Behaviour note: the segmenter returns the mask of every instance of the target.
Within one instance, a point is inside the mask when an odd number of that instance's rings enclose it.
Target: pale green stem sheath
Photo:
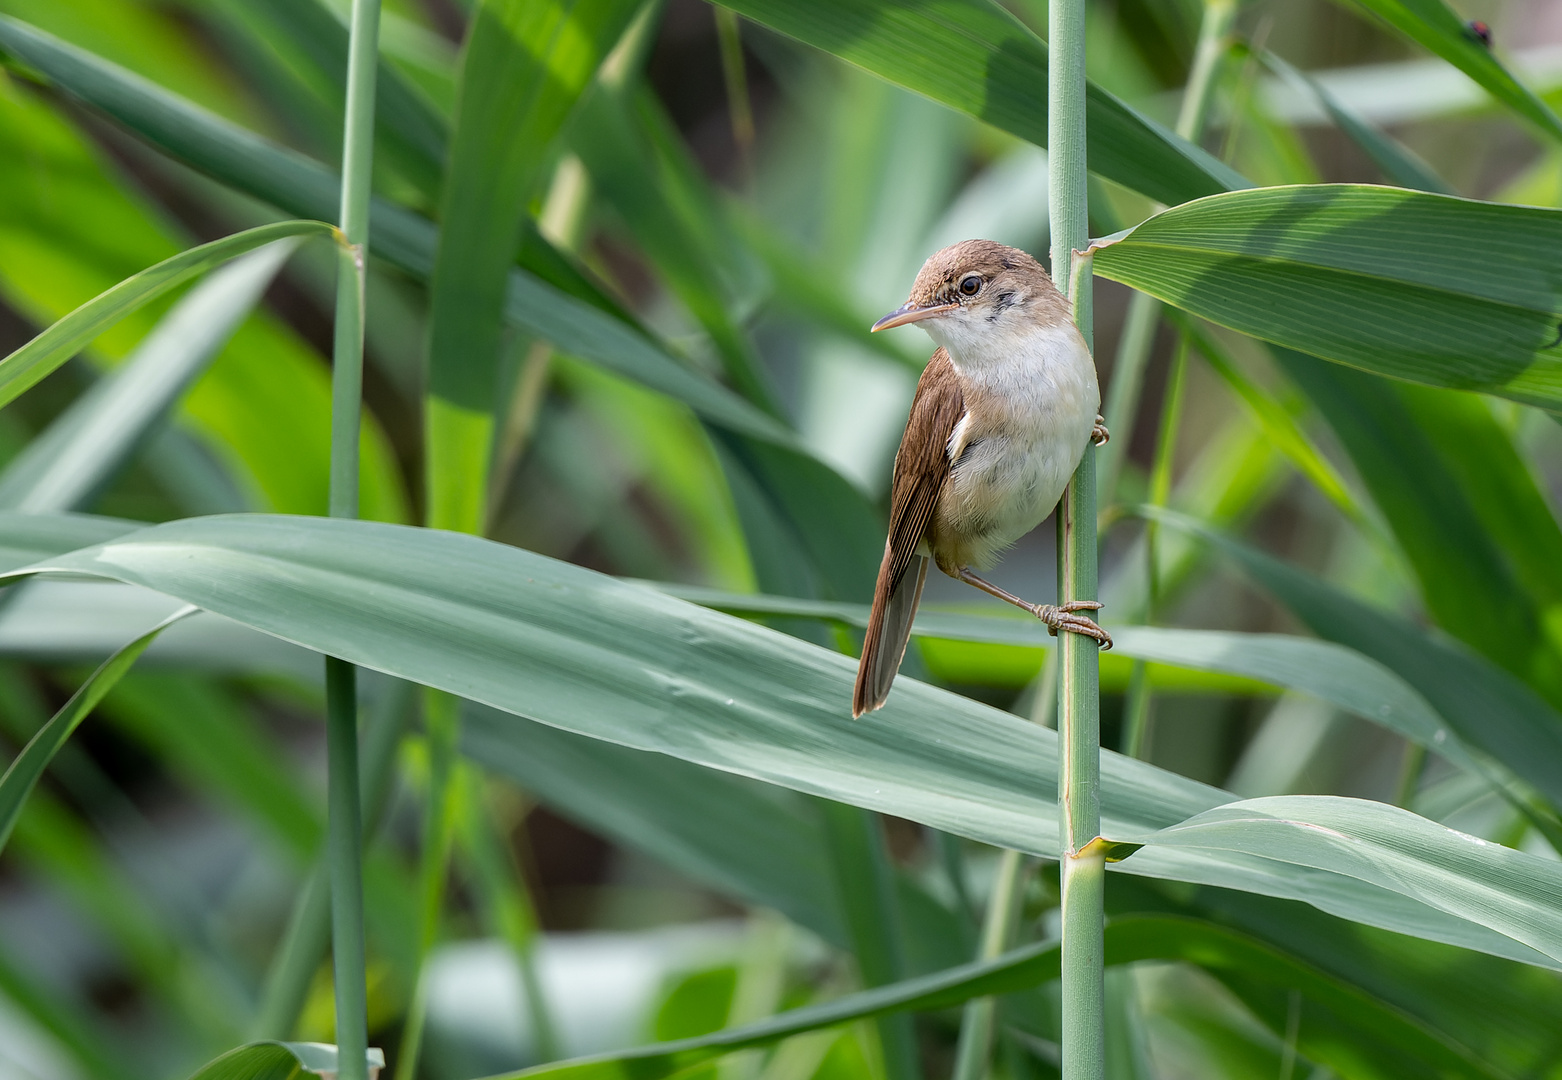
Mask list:
[[[1114,440],[1101,450],[1101,492],[1109,504],[1114,500],[1117,482],[1128,451],[1138,411],[1145,367],[1152,349],[1162,304],[1146,293],[1135,293],[1130,301],[1113,366],[1113,375],[1104,415]],[[1237,11],[1237,0],[1206,0],[1198,39],[1175,129],[1177,134],[1196,143],[1202,134],[1207,119],[1219,65],[1228,52],[1232,25]]]
[[[1058,637],[1059,673],[1059,790],[1061,806],[1062,869],[1061,1050],[1063,1080],[1104,1080],[1103,900],[1104,856],[1084,853],[1087,845],[1099,835],[1099,660],[1094,640],[1065,632]],[[1049,7],[1048,133],[1052,267],[1055,281],[1067,283],[1076,322],[1088,345],[1093,341],[1089,263],[1075,271],[1076,251],[1087,247],[1088,227],[1085,109],[1085,0],[1051,0]],[[1097,588],[1095,447],[1088,446],[1058,509],[1058,602],[1095,599]]]
[[[1019,921],[1028,874],[1027,858],[1011,848],[1002,853],[988,902],[977,958],[985,961],[997,957],[1012,946]],[[971,1000],[965,1005],[951,1080],[982,1080],[988,1071],[997,1016],[997,998],[985,997]],[[1057,651],[1049,651],[1037,681],[1031,719],[1040,726],[1052,727],[1057,699]]]
[[[342,167],[340,226],[344,245],[339,255],[333,362],[330,516],[357,518],[365,284],[373,142],[373,123],[380,12],[379,0],[352,0]],[[367,1017],[357,725],[356,670],[345,661],[327,656],[328,845],[339,1080],[367,1080]]]

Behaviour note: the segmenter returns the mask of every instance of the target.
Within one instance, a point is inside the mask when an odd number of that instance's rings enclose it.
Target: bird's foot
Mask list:
[[[1029,610],[1048,627],[1054,637],[1061,631],[1079,634],[1093,639],[1103,651],[1110,650],[1113,644],[1110,634],[1088,617],[1076,612],[1100,610],[1104,605],[1098,601],[1079,600],[1059,605],[1046,604],[1030,605]]]
[[[1098,413],[1093,429],[1091,438],[1094,446],[1099,447],[1106,445],[1110,438],[1110,433],[1105,424],[1104,416]]]

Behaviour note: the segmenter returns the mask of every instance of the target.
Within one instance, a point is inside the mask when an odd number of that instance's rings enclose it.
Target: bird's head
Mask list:
[[[983,344],[1070,321],[1070,307],[1039,262],[1026,252],[987,240],[968,240],[944,248],[929,258],[918,274],[906,303],[874,324],[872,332],[918,322],[937,343],[958,357]]]

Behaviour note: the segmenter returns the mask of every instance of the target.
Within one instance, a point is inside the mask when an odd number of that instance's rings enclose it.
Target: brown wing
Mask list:
[[[926,572],[926,556],[917,556],[916,549],[927,535],[938,499],[951,468],[948,452],[950,437],[966,411],[959,378],[944,348],[937,349],[920,379],[894,466],[888,539],[879,574],[854,693],[853,717],[882,706],[902,659]]]

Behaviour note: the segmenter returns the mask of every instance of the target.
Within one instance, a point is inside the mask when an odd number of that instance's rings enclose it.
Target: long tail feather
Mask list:
[[[881,568],[867,630],[853,697],[853,718],[877,709],[884,704],[905,652],[912,624],[927,575],[929,558],[915,554],[897,584],[891,581],[890,553],[886,551],[885,562]]]

